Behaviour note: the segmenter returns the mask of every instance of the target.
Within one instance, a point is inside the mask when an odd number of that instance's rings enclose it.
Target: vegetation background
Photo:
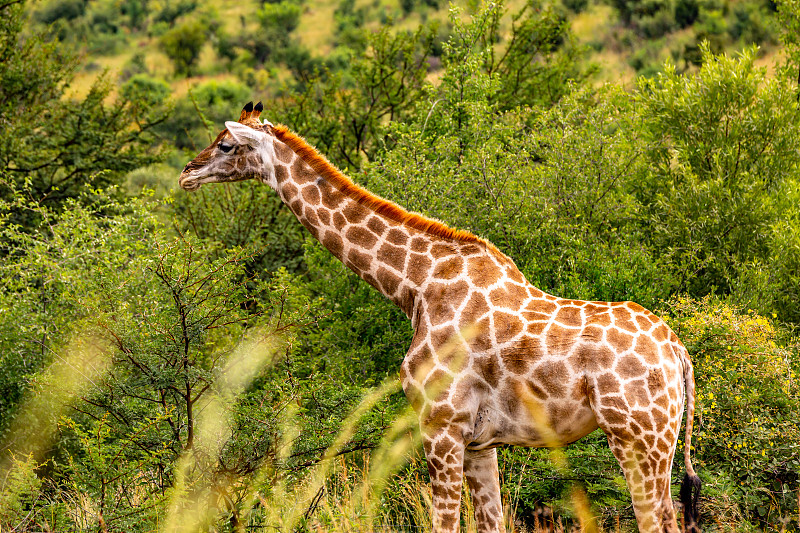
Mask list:
[[[0,530],[56,531],[428,530],[428,487],[415,427],[395,377],[412,333],[403,314],[314,243],[268,188],[256,183],[210,186],[193,195],[176,189],[179,171],[248,100],[264,100],[268,119],[287,124],[360,183],[391,200],[492,240],[541,289],[568,298],[636,301],[664,315],[694,357],[698,396],[693,457],[705,488],[700,502],[706,531],[800,530],[800,333],[800,3],[796,0],[509,0],[508,5],[469,1],[451,8],[439,0],[296,0],[214,3],[197,0],[0,0]],[[501,449],[501,474],[509,524],[519,530],[586,522],[573,504],[576,486],[590,502],[590,512],[603,529],[636,530],[624,478],[599,431],[554,455],[549,450]],[[463,527],[475,529],[467,512]]]

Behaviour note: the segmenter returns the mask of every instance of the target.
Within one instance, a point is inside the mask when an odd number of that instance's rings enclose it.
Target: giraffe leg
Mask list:
[[[500,491],[497,452],[495,448],[476,451],[466,449],[464,456],[464,473],[469,485],[474,505],[478,533],[505,533]]]
[[[455,439],[448,431],[444,430],[435,433],[426,435],[423,441],[432,487],[433,521],[433,532],[438,533],[458,533],[460,524],[460,511],[464,456],[465,447],[462,441]]]
[[[645,441],[623,441],[612,435],[608,435],[609,445],[623,470],[631,497],[640,532],[654,533],[658,532],[679,533],[670,491],[672,455],[667,456],[653,446],[648,446]]]

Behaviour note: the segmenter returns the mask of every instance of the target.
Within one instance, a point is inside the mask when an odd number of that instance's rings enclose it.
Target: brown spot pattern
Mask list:
[[[427,252],[431,242],[427,239],[419,236],[415,236],[411,241],[410,249],[414,252]]]
[[[499,342],[504,342],[517,336],[523,330],[523,324],[516,315],[509,313],[500,311],[496,311],[494,315],[495,335]]]
[[[455,256],[437,265],[434,271],[434,275],[436,278],[448,280],[453,279],[461,274],[463,264],[463,260],[460,256]]]
[[[374,233],[379,236],[382,236],[388,226],[379,218],[374,216],[367,221],[367,227]]]
[[[377,239],[374,234],[358,226],[351,226],[346,233],[346,238],[355,245],[366,250],[370,250],[376,243]]]
[[[406,250],[403,248],[384,243],[379,249],[378,252],[377,257],[379,261],[388,265],[400,272],[403,272],[405,266]]]
[[[481,288],[487,287],[497,282],[501,276],[501,271],[494,262],[487,256],[478,256],[480,257],[470,258],[467,262],[467,269],[469,278],[476,287]]]
[[[318,187],[311,185],[306,187],[302,191],[302,196],[304,200],[309,204],[315,206],[319,204],[321,196]]]
[[[426,403],[431,447],[426,444],[434,488],[435,519],[439,525],[457,527],[464,440],[471,434],[473,415],[465,405],[482,405],[489,397],[508,417],[487,430],[491,438],[502,438],[507,431],[534,431],[523,404],[526,397],[534,398],[545,408],[557,431],[572,431],[575,424],[582,423],[580,411],[592,409],[606,432],[615,455],[620,458],[629,480],[637,483],[633,494],[668,494],[668,485],[657,472],[667,473],[681,414],[678,408],[681,364],[675,360],[683,352],[674,334],[658,318],[633,303],[586,302],[559,299],[530,287],[512,261],[476,237],[462,239],[456,232],[438,238],[436,232],[453,231],[435,225],[432,233],[419,226],[418,218],[405,218],[402,209],[369,196],[331,171],[320,170],[321,163],[305,152],[299,157],[280,142],[274,144],[279,162],[293,161],[290,172],[282,165],[275,166],[282,193],[305,226],[350,267],[390,297],[410,315],[413,306],[416,331],[421,336],[403,365],[404,389],[417,399],[407,381],[418,368],[426,371],[419,378],[427,385],[445,378],[442,370],[426,369],[424,361],[430,359],[429,343],[439,349],[465,325],[476,323],[477,336],[468,339],[470,354],[461,354],[474,372],[469,382]],[[475,501],[484,522],[497,519],[498,514],[487,510],[494,497],[482,490],[496,490],[483,478],[474,478]],[[666,520],[674,520],[670,501]],[[416,294],[417,287],[426,289],[423,294]]]
[[[389,232],[386,237],[387,242],[395,245],[402,246],[406,245],[408,241],[409,237],[405,232],[401,230],[396,228],[392,228]]]
[[[363,206],[355,202],[352,201],[341,211],[349,223],[354,224],[359,224],[370,214],[369,210]]]

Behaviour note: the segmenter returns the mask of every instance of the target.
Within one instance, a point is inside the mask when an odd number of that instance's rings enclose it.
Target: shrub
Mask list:
[[[679,27],[684,28],[693,24],[697,20],[699,13],[699,4],[697,0],[677,0],[675,7],[675,20]]]
[[[289,0],[285,0],[277,3],[267,3],[262,6],[258,13],[259,23],[265,31],[277,33],[290,33],[296,29],[299,22],[301,11],[301,7],[295,2]]]
[[[579,13],[585,10],[588,5],[588,0],[563,0],[564,5],[571,11],[575,13]]]
[[[770,19],[763,7],[756,3],[745,2],[741,3],[737,3],[733,8],[734,21],[729,28],[729,32],[732,38],[747,44],[759,44],[772,41],[773,36]]]
[[[169,27],[173,27],[176,20],[182,16],[192,12],[197,8],[198,2],[195,0],[173,0],[165,3],[162,8],[154,17],[153,22],[156,23],[166,23]]]
[[[164,103],[171,93],[171,88],[167,83],[161,80],[142,73],[133,76],[121,86],[120,91],[121,96],[128,100],[134,100],[143,102],[146,106],[158,106]]]
[[[39,9],[34,12],[34,16],[36,20],[44,24],[50,24],[61,19],[68,20],[73,20],[84,15],[86,7],[86,3],[82,0],[54,0],[47,3]]]
[[[105,373],[88,380],[86,389],[75,399],[68,390],[49,416],[59,423],[59,433],[30,434],[42,424],[24,425],[14,435],[10,450],[24,452],[30,441],[46,440],[53,442],[48,467],[42,474],[48,485],[54,477],[68,482],[60,487],[47,486],[56,495],[29,516],[37,524],[43,513],[60,519],[54,529],[80,528],[62,511],[75,494],[90,495],[93,507],[108,526],[122,529],[153,528],[165,511],[170,489],[185,479],[176,462],[186,453],[197,458],[191,479],[211,485],[234,476],[247,476],[260,467],[263,457],[277,453],[276,424],[252,421],[254,415],[263,421],[260,403],[281,401],[282,368],[271,375],[265,370],[276,353],[278,336],[289,342],[291,332],[300,321],[313,321],[312,306],[289,274],[277,272],[268,282],[245,272],[248,255],[243,249],[227,250],[195,238],[170,237],[145,202],[115,203],[94,192],[95,208],[87,210],[74,201],[62,216],[20,198],[17,203],[40,214],[48,227],[33,238],[9,223],[0,226],[6,255],[13,258],[4,262],[0,289],[2,369],[21,370],[5,361],[35,361],[32,376],[0,374],[0,382],[12,397],[24,385],[23,376],[41,381],[41,369],[53,358],[68,359],[67,342],[72,336],[102,338],[113,363]],[[201,419],[220,407],[213,398],[227,395],[226,410],[236,403],[255,377],[276,383],[242,401],[243,410],[230,415],[237,429],[234,433],[202,427]],[[12,410],[0,403],[0,431],[7,428]],[[238,372],[249,368],[249,378],[238,388],[229,389]],[[29,342],[32,334],[44,344],[41,348]],[[72,401],[73,409],[63,410],[66,401]],[[70,375],[82,374],[68,367]],[[139,502],[131,511],[130,500]]]
[[[207,145],[218,132],[218,125],[238,116],[242,103],[252,99],[251,89],[236,81],[226,80],[220,81],[212,80],[197,85],[191,92],[189,97],[180,100],[167,120],[157,126],[156,130],[176,147],[180,149],[187,148],[198,151]]]
[[[183,23],[162,35],[159,42],[162,49],[173,63],[176,74],[181,75],[191,75],[201,50],[207,39],[206,37],[207,27],[198,20]]]
[[[795,125],[800,119],[794,92],[786,80],[766,77],[765,72],[754,65],[755,52],[751,50],[736,58],[713,56],[707,46],[703,51],[705,61],[699,73],[687,77],[679,76],[673,67],[655,78],[641,81],[638,99],[643,105],[642,112],[648,137],[654,142],[648,156],[653,165],[636,194],[650,213],[648,234],[651,238],[652,248],[680,279],[680,290],[699,297],[714,291],[726,295],[735,283],[741,266],[755,260],[769,262],[770,227],[787,216],[786,193],[796,181],[800,152],[800,136]],[[762,302],[764,314],[776,310],[771,302]]]
[[[800,390],[797,379],[800,374],[800,346],[786,343],[788,335],[771,320],[751,311],[743,311],[710,297],[699,300],[682,297],[668,302],[666,319],[682,340],[692,356],[697,387],[694,441],[699,474],[713,485],[729,480],[733,483],[726,491],[745,517],[765,529],[780,528],[784,518],[797,516],[797,490],[800,468],[800,457],[796,445],[800,438]],[[710,508],[722,503],[711,501]]]

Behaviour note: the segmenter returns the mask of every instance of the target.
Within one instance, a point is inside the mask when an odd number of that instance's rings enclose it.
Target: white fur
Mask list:
[[[276,156],[272,137],[263,134],[263,139],[255,148],[259,153],[263,167],[263,171],[260,178],[262,182],[270,186],[273,190],[278,191],[278,186],[275,168],[275,160]]]
[[[249,145],[254,147],[258,145],[265,136],[265,134],[243,124],[232,121],[228,121],[224,124],[237,143]]]

